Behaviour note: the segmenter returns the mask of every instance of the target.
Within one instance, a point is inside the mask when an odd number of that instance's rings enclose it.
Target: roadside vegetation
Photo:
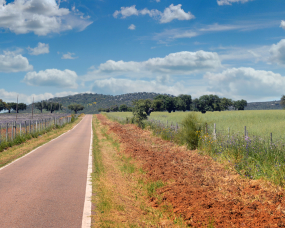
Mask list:
[[[242,111],[212,112],[204,114],[193,112],[184,113],[182,112],[169,114],[165,112],[153,112],[147,120],[143,120],[142,123],[137,122],[138,126],[152,130],[154,135],[157,135],[166,140],[172,141],[180,145],[186,145],[190,149],[198,149],[200,154],[210,155],[215,160],[226,164],[226,166],[234,169],[242,176],[251,179],[265,179],[270,181],[279,186],[285,186],[285,145],[284,141],[285,131],[284,127],[285,121],[285,113],[281,110],[277,110],[271,111]],[[108,113],[109,118],[115,119],[122,123],[126,123],[132,118],[130,113]],[[216,125],[216,132],[214,135],[214,122]],[[270,133],[272,133],[272,142]],[[247,127],[245,132],[244,126]]]
[[[65,124],[62,126],[57,125],[46,129],[40,132],[34,133],[29,134],[21,136],[19,135],[12,141],[3,141],[0,145],[1,152],[0,155],[0,167],[1,167],[24,155],[28,153],[34,149],[46,143],[62,134],[67,131],[71,129],[80,122],[83,117],[83,114],[76,119],[74,118],[73,117],[71,123]]]
[[[185,223],[173,213],[173,209],[169,206],[165,205],[164,209],[154,208],[149,199],[158,197],[157,190],[164,186],[164,182],[160,180],[152,181],[147,178],[146,174],[138,162],[124,153],[119,142],[115,134],[110,133],[106,126],[94,116],[93,119],[93,130],[94,134],[93,143],[93,156],[94,160],[93,173],[93,196],[92,201],[94,205],[94,209],[92,219],[92,227],[186,227]]]

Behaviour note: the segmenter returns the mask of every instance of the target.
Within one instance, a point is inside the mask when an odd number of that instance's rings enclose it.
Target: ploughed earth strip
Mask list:
[[[178,146],[172,143],[153,136],[150,131],[140,129],[134,125],[124,125],[108,120],[104,115],[96,115],[103,125],[108,125],[110,131],[116,134],[120,141],[124,153],[133,157],[143,168],[147,173],[148,178],[153,181],[161,180],[167,184],[156,191],[162,196],[163,201],[153,198],[149,199],[154,207],[159,207],[165,203],[171,204],[175,213],[183,218],[190,226],[197,227],[202,227],[212,223],[214,227],[285,227],[285,211],[284,190],[269,183],[263,180],[251,180],[242,178],[232,169],[225,169],[226,165],[218,164],[211,157],[199,155],[197,151],[191,151],[182,146]]]

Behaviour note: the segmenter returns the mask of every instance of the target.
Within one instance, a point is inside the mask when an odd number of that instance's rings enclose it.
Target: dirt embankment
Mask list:
[[[133,125],[120,125],[119,123],[113,122],[101,115],[96,115],[103,125],[108,125],[110,130],[118,136],[126,154],[130,155],[140,162],[146,172],[149,180],[162,180],[168,184],[157,191],[162,197],[162,203],[154,198],[150,199],[154,207],[158,207],[165,202],[169,203],[173,206],[174,212],[184,218],[190,226],[197,227],[203,227],[212,224],[216,227],[285,227],[285,211],[284,190],[273,186],[266,182],[261,180],[258,181],[243,179],[233,171],[227,171],[224,166],[214,161],[209,157],[200,155],[195,151],[191,151],[173,144],[155,137],[148,131],[140,129]]]

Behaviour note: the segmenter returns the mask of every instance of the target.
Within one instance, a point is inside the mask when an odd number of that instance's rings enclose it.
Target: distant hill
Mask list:
[[[71,113],[71,111],[67,108],[69,104],[73,103],[77,103],[81,104],[85,107],[82,113],[90,114],[99,113],[98,110],[100,108],[107,108],[116,105],[121,106],[119,105],[125,104],[132,107],[132,101],[140,99],[152,99],[160,93],[137,92],[139,93],[131,93],[113,96],[114,95],[108,95],[88,93],[77,94],[64,97],[57,97],[49,99],[48,101],[53,102],[60,102],[63,106],[63,110],[60,112]],[[266,102],[250,102],[244,110],[264,110],[283,109],[280,105],[280,101],[270,101]],[[21,113],[31,113],[31,109],[32,105],[28,105],[26,110]],[[39,110],[34,110],[35,113],[39,113]],[[167,94],[170,96],[175,96]]]
[[[245,110],[271,110],[282,109],[282,106],[280,104],[280,99],[279,101],[275,101],[261,102],[254,102],[248,103],[247,107],[245,107]]]
[[[82,112],[86,114],[90,114],[99,113],[98,110],[100,108],[107,108],[116,105],[121,106],[119,105],[125,104],[128,106],[132,106],[132,101],[140,99],[152,99],[160,94],[158,93],[137,92],[139,93],[131,93],[113,96],[114,95],[108,95],[88,93],[77,94],[64,97],[57,97],[49,99],[48,101],[53,102],[60,102],[63,106],[63,110],[60,112],[71,113],[71,111],[67,108],[70,104],[74,103],[78,103],[84,106],[84,110]],[[33,105],[28,105],[26,110],[21,113],[26,113],[26,112],[30,113]],[[39,110],[35,110],[34,112],[39,114]],[[170,96],[175,96],[167,94]]]

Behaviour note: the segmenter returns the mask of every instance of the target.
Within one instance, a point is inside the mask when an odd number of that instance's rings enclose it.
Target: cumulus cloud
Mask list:
[[[149,92],[166,93],[176,95],[189,92],[189,89],[185,88],[182,83],[175,83],[175,84],[171,86],[160,84],[159,82],[155,81],[135,80],[127,79],[123,79],[109,78],[111,79],[96,80],[93,85],[92,87],[92,91],[97,93],[110,94],[116,95],[125,93],[142,92]]]
[[[76,54],[74,53],[72,53],[68,52],[67,54],[63,54],[61,58],[62,59],[75,59],[79,57],[72,56]]]
[[[44,36],[50,33],[57,33],[62,31],[69,30],[76,28],[80,30],[84,29],[93,22],[87,19],[80,17],[73,12],[66,8],[59,8],[60,0],[57,4],[56,0],[16,0],[13,2],[7,4],[5,0],[0,0],[0,27],[7,29],[17,34],[23,34],[33,32],[38,35]]]
[[[49,44],[47,44],[39,42],[37,47],[33,48],[28,47],[27,49],[29,50],[29,54],[32,55],[37,55],[49,53]]]
[[[158,18],[161,24],[162,23],[168,23],[175,19],[180,20],[190,20],[195,18],[195,16],[191,14],[190,10],[187,14],[181,7],[183,6],[180,4],[176,5],[171,4],[169,7],[165,8],[164,12],[162,12],[156,9],[149,10],[146,8],[142,10],[137,10],[135,5],[134,5],[130,7],[121,7],[121,10],[116,10],[113,15],[116,19],[120,14],[122,19],[133,15],[139,16],[140,15],[148,15],[151,17]]]
[[[18,53],[8,51],[4,51],[2,56],[1,54],[0,57],[0,72],[12,72],[29,71],[33,69],[33,66],[29,64],[29,62],[27,58],[22,56],[21,54],[16,54]]]
[[[217,0],[217,4],[220,5],[232,5],[232,3],[245,3],[253,0]]]
[[[76,92],[66,91],[53,94],[52,93],[34,94],[29,95],[15,92],[9,92],[4,89],[0,89],[0,98],[7,102],[15,102],[17,98],[18,95],[19,97],[19,102],[22,102],[28,104],[32,103],[34,98],[34,100],[35,102],[43,100],[45,100],[56,97],[62,97],[70,95],[79,94]]]
[[[152,58],[142,62],[138,62],[132,61],[128,62],[108,60],[107,62],[100,64],[98,68],[93,71],[89,72],[83,79],[87,80],[94,79],[100,79],[113,77],[122,75],[126,75],[140,77],[144,77],[148,76],[151,77],[154,75],[156,76],[161,74],[178,75],[187,75],[202,71],[210,70],[214,70],[222,66],[218,54],[214,52],[207,52],[203,51],[191,52],[184,51],[182,52],[172,53],[168,55],[163,58]]]
[[[133,24],[131,24],[128,28],[128,29],[133,30],[135,30],[136,26]]]
[[[285,39],[282,39],[279,43],[271,45],[270,52],[271,58],[269,59],[273,62],[275,62],[280,65],[285,65]]]
[[[264,99],[274,99],[281,96],[284,92],[285,82],[285,77],[284,77],[277,73],[271,72],[273,71],[256,70],[252,68],[246,68],[242,67],[240,68],[236,68],[228,69],[220,73],[209,73],[205,74],[204,79],[208,81],[209,86],[208,90],[224,96],[233,98],[238,99],[257,100],[261,97]]]
[[[35,86],[50,86],[62,88],[77,88],[78,85],[77,85],[76,81],[78,77],[76,73],[76,72],[67,69],[63,71],[56,69],[48,69],[44,71],[39,71],[38,73],[34,71],[32,72],[28,72],[24,78],[24,82],[28,85]]]

